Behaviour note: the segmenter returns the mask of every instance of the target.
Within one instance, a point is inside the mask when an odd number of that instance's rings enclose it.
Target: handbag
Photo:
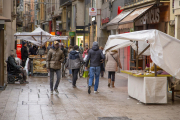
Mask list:
[[[83,78],[87,78],[89,73],[89,71],[84,71],[83,76]]]
[[[121,69],[121,65],[119,65],[119,62],[115,59],[113,55],[111,53],[111,55],[117,63],[117,64]]]

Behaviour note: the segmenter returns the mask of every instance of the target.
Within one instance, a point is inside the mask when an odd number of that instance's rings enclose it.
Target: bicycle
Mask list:
[[[80,79],[83,75],[84,71],[85,66],[84,68],[84,63],[82,62],[80,66],[79,75]]]

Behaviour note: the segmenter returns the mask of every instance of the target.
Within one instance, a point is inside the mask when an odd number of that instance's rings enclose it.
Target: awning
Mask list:
[[[0,20],[4,20],[6,22],[11,22],[11,20],[2,16],[0,16]]]
[[[102,26],[101,29],[105,29],[107,26],[107,30],[111,30],[119,28],[118,27],[118,22],[125,18],[126,16],[130,14],[133,10],[127,10],[122,12],[113,19],[108,23],[107,24]]]
[[[122,12],[113,19],[106,25],[108,26],[113,25],[117,25],[119,21],[121,21],[123,19],[133,11],[134,10],[126,10],[128,11],[124,11]]]
[[[154,5],[149,5],[151,6],[148,6],[137,9],[131,13],[125,18],[123,20],[119,22],[119,25],[130,23],[133,23],[135,19],[142,15],[144,13]]]

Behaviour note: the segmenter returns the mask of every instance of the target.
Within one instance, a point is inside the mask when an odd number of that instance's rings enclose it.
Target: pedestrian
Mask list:
[[[60,68],[61,70],[61,63],[64,62],[64,56],[63,51],[59,49],[59,44],[56,40],[55,43],[53,47],[49,50],[47,57],[46,66],[48,71],[50,71],[50,86],[51,94],[53,94],[53,88],[54,76],[54,72],[55,72],[57,76],[57,80],[55,85],[54,90],[57,94],[59,94],[58,90],[58,86],[60,81],[61,72]]]
[[[65,59],[64,63],[65,62],[66,64],[66,59],[68,55],[68,50],[63,46],[65,45],[61,45],[61,49],[63,52]]]
[[[29,54],[32,55],[37,55],[36,50],[37,52],[36,48],[37,49],[35,45],[29,49]]]
[[[83,54],[84,50],[82,46],[82,44],[81,42],[79,49],[80,54]]]
[[[118,56],[118,51],[116,50],[112,50],[112,51],[107,53],[106,56],[106,62],[107,60],[106,67],[106,71],[108,71],[108,87],[110,87],[112,81],[112,87],[116,87],[114,86],[115,80],[115,73],[118,69],[119,66],[122,70],[122,68],[119,55]]]
[[[66,68],[68,68],[72,70],[72,84],[73,88],[76,88],[76,82],[78,78],[78,74],[80,67],[82,61],[83,63],[83,59],[82,56],[79,51],[79,46],[75,45],[74,48],[74,50],[70,52],[69,57],[66,64]]]
[[[22,43],[23,45],[21,49],[21,53],[22,65],[23,69],[25,67],[26,61],[28,57],[27,43],[25,42]]]
[[[52,47],[52,43],[50,42],[47,48],[48,50],[49,51]]]
[[[103,58],[103,61],[105,57],[104,56],[102,52],[102,50],[100,50],[97,42],[93,42],[93,46],[92,49],[89,50],[86,64],[86,71],[90,60],[90,71],[89,69],[90,74],[89,83],[88,91],[89,95],[91,92],[91,88],[94,77],[95,75],[95,79],[94,92],[96,95],[98,92],[99,81],[100,71],[100,67],[101,63],[100,63]]]
[[[101,60],[101,77],[104,77],[105,65],[105,64],[104,60]],[[100,48],[102,51],[103,53],[104,48],[101,46]],[[104,56],[105,56],[105,55],[104,54]]]
[[[89,48],[87,47],[89,46],[86,46],[84,51],[83,54],[83,58],[85,58],[85,57],[88,53]]]
[[[70,52],[74,50],[73,49],[72,45],[69,45],[68,52],[68,58],[70,53]],[[69,76],[72,76],[72,71],[73,70],[69,69]]]

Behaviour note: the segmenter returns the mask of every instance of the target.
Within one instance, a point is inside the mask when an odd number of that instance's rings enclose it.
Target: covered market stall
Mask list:
[[[40,48],[44,45],[45,45],[46,42],[52,42],[56,40],[68,40],[68,36],[58,36],[52,35],[49,33],[43,30],[39,27],[32,32],[23,32],[19,33],[19,32],[13,35],[17,37],[16,39],[23,40],[33,43],[33,44],[38,46],[40,47],[39,51],[39,55],[30,55],[29,58],[31,62],[30,66],[31,70],[29,71],[31,71],[31,75],[34,76],[34,75],[41,76],[46,76],[48,75],[46,67],[46,56],[43,49]]]
[[[110,35],[106,44],[104,52],[108,52],[110,50],[118,49],[129,46],[131,45],[132,47],[136,52],[136,66],[137,70],[127,71],[120,71],[129,74],[128,79],[128,95],[144,103],[167,103],[167,78],[169,77],[173,77],[177,79],[180,79],[180,62],[179,64],[180,58],[180,40],[177,39],[157,30],[142,30],[144,31],[140,31],[134,32],[115,35]],[[155,65],[151,65],[150,67],[154,67],[154,71],[148,71],[138,70],[138,57],[141,55],[149,55]],[[158,74],[157,70],[157,66],[158,66],[164,70],[167,74]],[[172,89],[172,99],[174,99],[174,92],[176,92],[173,87],[171,87]]]

